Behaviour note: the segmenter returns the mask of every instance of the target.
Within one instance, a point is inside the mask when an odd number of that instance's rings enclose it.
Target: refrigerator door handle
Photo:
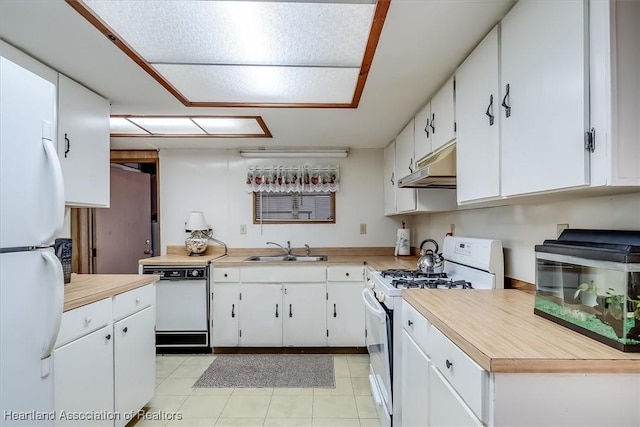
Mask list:
[[[52,194],[54,198],[54,204],[51,209],[49,219],[51,227],[41,239],[40,241],[43,245],[51,242],[58,232],[63,227],[65,211],[65,201],[63,176],[61,167],[51,136],[51,124],[46,121],[42,121],[42,143],[45,151],[48,164],[51,172]]]
[[[52,354],[59,331],[62,317],[64,301],[64,288],[63,271],[60,262],[53,252],[49,251],[42,251],[41,254],[44,259],[51,267],[48,271],[51,271],[52,286],[51,305],[52,309],[50,318],[44,325],[46,331],[42,349],[41,359],[46,359]]]

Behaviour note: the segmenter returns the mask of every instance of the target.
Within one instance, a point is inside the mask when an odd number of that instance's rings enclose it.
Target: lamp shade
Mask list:
[[[192,211],[189,215],[185,228],[187,232],[199,230],[208,230],[208,228],[203,212],[199,211]]]

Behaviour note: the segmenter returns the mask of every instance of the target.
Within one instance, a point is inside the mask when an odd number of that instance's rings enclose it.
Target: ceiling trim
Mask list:
[[[194,102],[189,100],[138,53],[98,16],[81,0],[64,0],[68,4],[144,70],[148,74],[183,104],[187,107],[248,107],[271,108],[357,108],[359,104],[372,63],[390,5],[391,0],[377,0],[371,27],[352,100],[350,103],[253,103],[231,102]]]
[[[111,138],[192,138],[271,138],[273,137],[264,120],[261,116],[241,116],[219,115],[130,115],[111,115],[110,118],[125,118],[123,119],[148,117],[151,118],[214,118],[237,119],[254,119],[262,129],[263,133],[247,134],[223,134],[219,133],[215,134],[161,134],[151,132],[136,123],[131,123],[150,134],[110,133]]]

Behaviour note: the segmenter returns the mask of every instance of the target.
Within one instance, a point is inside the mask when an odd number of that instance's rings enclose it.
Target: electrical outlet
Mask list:
[[[240,227],[240,234],[247,234],[247,225],[245,224],[241,224]]]
[[[366,234],[367,232],[367,227],[365,223],[361,223],[363,224],[360,224],[360,234]]]
[[[559,237],[563,230],[570,228],[569,225],[570,224],[557,224],[557,237],[558,235]]]

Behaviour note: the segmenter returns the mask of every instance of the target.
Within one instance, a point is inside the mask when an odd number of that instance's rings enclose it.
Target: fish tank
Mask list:
[[[534,314],[538,315],[624,352],[640,352],[640,231],[566,229],[557,240],[545,240],[543,244],[535,246],[536,258],[536,288]]]

